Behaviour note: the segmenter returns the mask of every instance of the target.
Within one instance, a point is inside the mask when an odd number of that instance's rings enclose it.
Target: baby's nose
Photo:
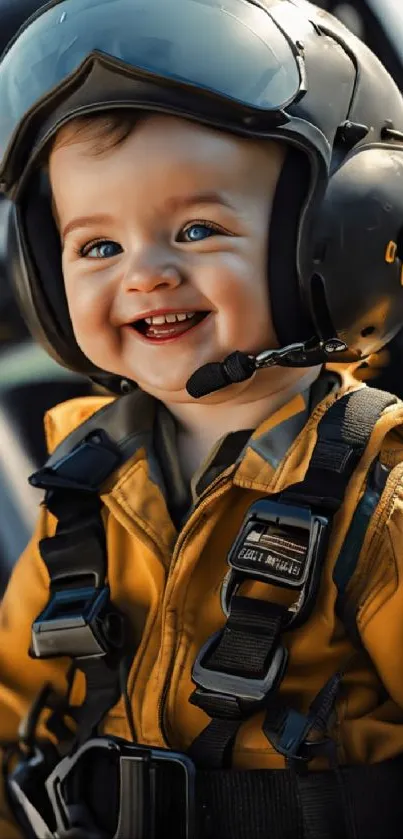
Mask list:
[[[128,271],[125,280],[126,289],[129,291],[135,291],[150,292],[158,288],[174,288],[180,285],[182,281],[182,275],[178,266],[168,263],[145,264],[136,267],[132,266]]]

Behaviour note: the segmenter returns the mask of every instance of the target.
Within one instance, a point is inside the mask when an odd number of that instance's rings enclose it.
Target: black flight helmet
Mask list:
[[[55,0],[36,12],[9,44],[0,61],[0,188],[13,203],[8,242],[13,282],[30,331],[58,361],[119,391],[120,378],[95,368],[79,349],[71,326],[62,279],[60,242],[51,210],[49,185],[41,167],[44,151],[60,127],[75,117],[119,109],[133,109],[175,115],[242,136],[279,141],[287,144],[288,152],[275,196],[269,234],[268,283],[273,319],[279,347],[270,362],[297,366],[337,360],[353,361],[374,353],[397,333],[403,322],[403,98],[391,77],[371,51],[334,17],[303,0],[169,0],[83,0]]]

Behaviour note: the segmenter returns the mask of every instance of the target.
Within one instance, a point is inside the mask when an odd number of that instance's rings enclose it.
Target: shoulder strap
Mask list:
[[[90,737],[109,709],[115,704],[122,692],[120,667],[126,656],[123,618],[111,602],[107,578],[107,551],[99,491],[105,480],[130,457],[138,445],[138,439],[130,431],[130,415],[133,408],[133,398],[131,394],[101,409],[62,443],[43,467],[30,478],[30,484],[45,490],[45,505],[58,521],[55,536],[40,540],[39,549],[50,576],[50,595],[46,607],[34,621],[30,654],[34,659],[67,656],[72,659],[73,670],[82,670],[86,680],[86,697],[83,705],[79,708],[64,707],[64,714],[71,715],[78,725],[74,744],[82,743]],[[60,714],[56,713],[48,719],[48,727],[59,737],[69,732],[60,727]]]
[[[376,422],[385,409],[398,400],[392,395],[364,387],[336,398],[318,424],[317,440],[304,481],[287,488],[277,499],[263,500],[251,506],[229,558],[230,570],[224,599],[228,619],[222,630],[207,641],[196,660],[192,675],[196,688],[189,701],[203,709],[212,720],[192,744],[190,753],[199,764],[218,768],[228,761],[238,729],[245,720],[262,707],[268,708],[264,730],[276,749],[288,759],[299,758],[301,748],[317,718],[325,716],[323,706],[330,712],[335,693],[333,681],[320,693],[306,717],[277,703],[277,691],[285,672],[287,655],[281,636],[306,620],[315,601],[321,571],[327,550],[327,540],[334,515],[342,504],[348,483],[364,452]],[[258,579],[262,582],[294,588],[296,600],[292,610],[277,603],[239,596],[239,585],[249,578]]]
[[[324,509],[337,511],[343,501],[348,482],[365,450],[372,432],[385,409],[398,403],[396,396],[374,388],[365,387],[349,393],[335,402],[320,421],[318,428],[318,439],[304,481],[285,492],[289,500],[297,500]],[[385,486],[389,471],[376,458],[368,474],[366,491],[355,512],[335,566],[333,577],[338,591],[336,609],[354,643],[358,645],[358,635],[355,624],[355,615],[351,613],[351,606],[347,610],[346,589],[357,564],[368,523],[376,508]]]
[[[348,483],[364,452],[374,428],[384,410],[397,402],[397,397],[388,393],[368,387],[361,387],[340,397],[331,405],[318,424],[318,437],[307,472],[303,481],[286,490],[287,497],[327,509],[337,509],[341,506]]]

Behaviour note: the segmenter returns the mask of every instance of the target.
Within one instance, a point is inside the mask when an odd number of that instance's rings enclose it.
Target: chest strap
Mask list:
[[[375,424],[385,409],[396,402],[395,397],[375,389],[363,388],[337,399],[318,424],[316,444],[304,480],[288,488],[277,497],[256,502],[249,510],[238,538],[227,559],[230,567],[223,590],[223,607],[227,620],[223,628],[207,641],[196,659],[192,675],[196,688],[189,701],[204,711],[212,720],[192,744],[189,753],[199,767],[220,767],[230,766],[233,745],[241,724],[259,710],[265,709],[264,733],[288,762],[303,763],[332,745],[329,740],[317,736],[324,733],[342,675],[332,677],[314,700],[307,716],[287,707],[278,699],[278,688],[285,674],[288,654],[281,636],[307,620],[314,605],[325,559],[333,518],[343,502],[348,483],[364,452]],[[290,589],[296,594],[292,608],[270,602],[241,596],[238,591],[243,582],[250,579]],[[315,732],[314,742],[309,743],[309,734]]]

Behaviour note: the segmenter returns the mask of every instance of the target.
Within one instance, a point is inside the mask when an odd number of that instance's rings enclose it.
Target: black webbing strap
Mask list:
[[[341,767],[338,778],[332,771],[308,772],[298,779],[290,770],[198,770],[195,777],[195,832],[190,834],[189,839],[304,839],[313,836],[317,839],[386,839],[401,839],[403,819],[403,798],[401,791],[403,772],[402,756],[384,762],[367,766]],[[70,786],[76,792],[69,797],[76,805],[76,826],[94,824],[110,835],[115,835],[121,803],[122,776],[118,763],[111,761],[111,750],[91,761],[83,760],[76,777],[71,779]],[[182,780],[173,760],[154,764],[152,771],[155,784],[155,839],[164,839],[169,835],[184,839],[183,822],[177,809],[179,801],[184,806]],[[347,805],[353,811],[353,822],[349,830],[340,829],[340,821],[334,819],[333,803],[337,800],[340,811]],[[127,804],[136,812],[143,805],[142,790],[134,788]],[[303,815],[300,800],[302,790],[306,804]]]
[[[401,839],[403,819],[403,798],[401,791],[403,772],[403,760],[401,756],[395,759],[368,766],[343,767],[339,769],[340,779],[331,771],[309,772],[300,778],[297,786],[295,775],[288,770],[223,770],[212,772],[202,771],[197,774],[196,782],[197,802],[196,816],[200,831],[197,839],[305,839],[312,836],[316,839],[384,839]],[[341,811],[346,805],[352,810],[352,824],[347,828],[340,828],[340,821],[333,818],[335,800]],[[302,819],[300,796],[303,788],[305,805]]]
[[[241,722],[250,711],[255,709],[256,703],[247,699],[247,690],[242,691],[242,679],[264,680],[267,671],[266,662],[272,659],[278,645],[286,608],[272,603],[236,596],[231,600],[231,611],[218,645],[212,648],[211,653],[208,657],[208,668],[223,674],[230,674],[239,679],[238,688],[242,696],[221,693],[218,698],[216,693],[203,689],[203,710],[213,718],[209,726],[202,734],[201,750],[199,750],[199,740],[194,741],[189,753],[193,757],[197,757],[198,766],[204,766],[203,758],[205,749],[208,753],[207,765],[217,767],[224,766],[230,757],[230,748]],[[199,705],[199,696],[197,690],[190,698],[190,703]],[[282,657],[281,664],[285,665]]]
[[[242,722],[262,707],[267,707],[264,731],[275,746],[289,760],[298,759],[312,720],[284,707],[273,699],[284,673],[284,659],[272,679],[266,679],[267,694],[245,699],[251,687],[269,671],[275,654],[281,649],[280,636],[285,627],[290,630],[295,619],[285,607],[251,598],[232,596],[227,603],[229,617],[223,630],[207,642],[196,662],[192,676],[196,686],[190,701],[204,710],[212,720],[192,744],[189,753],[199,767],[227,766],[237,732]],[[363,388],[336,399],[318,424],[317,440],[304,481],[285,490],[278,499],[281,504],[300,505],[326,517],[330,528],[332,517],[342,504],[348,483],[367,445],[374,426],[385,408],[396,402],[395,397],[374,389]],[[304,545],[299,534],[290,528],[288,532],[288,546],[283,534],[278,544],[286,562],[295,564],[296,551],[304,560]],[[316,571],[311,578],[317,580],[304,593],[304,609],[312,608],[326,552],[324,548],[316,558]],[[273,568],[281,567],[270,552],[267,563],[271,565],[267,582],[276,584]],[[264,581],[264,571],[259,575],[250,572],[250,576]],[[329,714],[336,698],[330,690],[332,701],[328,703]],[[277,584],[285,584],[279,571]],[[263,538],[271,531],[266,528]],[[259,533],[255,538],[263,540]]]
[[[45,505],[57,520],[56,535],[40,540],[39,549],[50,576],[50,598],[47,606],[34,622],[31,653],[36,658],[65,655],[72,657],[73,666],[70,683],[75,670],[83,671],[86,682],[86,694],[84,702],[79,708],[68,705],[68,698],[49,718],[48,726],[52,731],[60,733],[60,711],[72,717],[77,727],[74,742],[77,746],[86,741],[93,733],[107,712],[118,700],[120,695],[119,668],[123,645],[123,618],[111,604],[105,580],[107,575],[107,554],[105,532],[101,514],[102,506],[98,493],[99,488],[112,471],[120,465],[122,458],[118,448],[101,429],[88,435],[72,452],[52,467],[41,470],[30,479],[32,484],[46,490]]]
[[[258,601],[254,604],[254,609],[250,610],[250,598],[238,596],[232,598],[231,611],[219,644],[209,657],[209,666],[214,670],[242,675],[244,671],[244,663],[242,656],[248,660],[248,670],[255,678],[264,678],[266,659],[274,653],[275,640],[281,630],[284,611],[284,607],[272,603],[268,609],[264,601]]]
[[[346,395],[335,401],[318,424],[318,436],[306,476],[303,481],[287,489],[281,496],[289,501],[295,501],[336,512],[342,504],[348,482],[365,450],[374,427],[384,410],[398,400],[395,396],[376,389],[365,387]]]
[[[97,493],[60,490],[50,490],[45,497],[45,506],[57,518],[56,536],[42,539],[39,544],[40,553],[49,573],[51,594],[60,590],[60,583],[70,580],[73,586],[78,579],[82,585],[88,584],[98,588],[105,580],[106,567],[104,530],[100,513],[101,505]]]

